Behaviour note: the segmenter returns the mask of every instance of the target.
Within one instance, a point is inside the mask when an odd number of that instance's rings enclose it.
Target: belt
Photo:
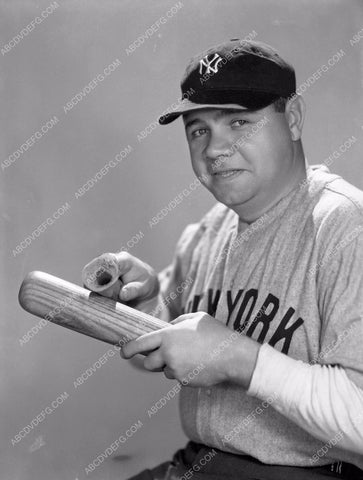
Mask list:
[[[248,455],[236,455],[215,449],[190,441],[184,449],[180,449],[175,453],[171,462],[166,462],[151,470],[145,471],[129,480],[151,479],[156,480],[190,480],[235,480],[262,479],[269,480],[297,480],[337,478],[343,480],[363,480],[363,471],[351,464],[339,461],[333,464],[311,467],[301,467],[274,465],[267,465]],[[210,452],[218,453],[215,457]]]
[[[345,462],[339,461],[338,462],[320,467],[326,471],[337,474],[337,478],[346,478],[350,479],[363,480],[363,471],[354,465]]]
[[[273,465],[268,465],[261,462],[255,458],[248,455],[237,455],[225,452],[215,449],[218,453],[210,462],[201,462],[202,459],[206,460],[207,454],[211,451],[211,447],[190,441],[185,448],[176,452],[165,479],[174,480],[178,478],[187,479],[189,473],[193,475],[193,480],[211,480],[225,478],[229,478],[230,480],[242,478],[269,478],[273,479],[298,478],[318,478],[323,477],[339,478],[342,480],[363,480],[363,471],[354,465],[345,462],[339,461],[332,464],[312,467],[308,466],[304,467]],[[252,472],[251,476],[244,477],[234,473],[248,470]],[[194,466],[198,466],[197,472]],[[202,468],[203,463],[207,466]],[[226,468],[228,464],[230,468]]]

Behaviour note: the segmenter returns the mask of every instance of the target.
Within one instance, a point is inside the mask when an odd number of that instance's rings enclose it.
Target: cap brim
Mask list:
[[[248,108],[240,105],[231,103],[229,104],[200,104],[192,102],[188,99],[184,99],[179,103],[178,107],[171,112],[161,116],[158,120],[160,125],[165,125],[171,123],[181,115],[188,112],[200,109],[216,108],[217,109],[230,109],[247,110]]]

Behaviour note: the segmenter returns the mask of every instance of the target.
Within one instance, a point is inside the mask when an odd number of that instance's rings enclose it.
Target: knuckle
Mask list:
[[[120,251],[122,252],[117,253],[116,256],[118,263],[127,263],[131,262],[132,256],[129,252],[124,251]]]
[[[174,356],[167,352],[166,351],[164,355],[165,361],[165,362],[172,371],[176,371],[178,366],[178,364]]]
[[[111,252],[106,252],[102,254],[98,257],[96,258],[98,259],[102,259],[106,258],[104,259],[110,258],[108,257],[115,255]]]

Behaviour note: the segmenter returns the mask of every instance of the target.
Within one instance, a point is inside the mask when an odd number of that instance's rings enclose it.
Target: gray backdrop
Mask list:
[[[181,121],[155,129],[141,142],[137,136],[179,97],[179,81],[189,57],[213,44],[250,34],[275,46],[296,68],[298,85],[304,84],[307,113],[303,139],[308,162],[313,165],[334,158],[329,168],[363,189],[362,146],[363,133],[362,68],[362,40],[349,42],[363,26],[363,5],[361,0],[228,0],[183,0],[182,6],[175,1],[107,0],[59,0],[53,12],[24,33],[24,29],[54,1],[0,1],[1,129],[0,162],[18,150],[16,162],[1,168],[2,273],[1,280],[1,327],[0,478],[7,480],[86,479],[85,468],[132,425],[142,420],[143,426],[88,477],[107,480],[123,479],[142,468],[164,460],[186,441],[179,424],[176,398],[149,419],[147,410],[174,385],[160,374],[141,372],[115,354],[76,389],[73,382],[108,350],[108,345],[52,325],[37,329],[38,319],[22,311],[17,302],[17,291],[26,272],[39,269],[79,284],[82,266],[100,253],[119,250],[129,242],[130,252],[160,269],[171,260],[174,246],[185,224],[197,221],[215,200],[201,187],[187,197],[152,229],[148,221],[194,180]],[[78,199],[74,193],[129,144],[134,150]],[[117,58],[121,63],[67,112],[64,106]],[[17,246],[68,201],[68,210],[23,248]],[[322,75],[307,79],[341,49],[345,52],[341,59]],[[22,145],[55,115],[57,123],[29,146]],[[33,420],[65,391],[68,398],[40,421]],[[33,326],[37,332],[28,342],[19,341]],[[33,421],[22,439],[15,444],[14,436]],[[126,49],[136,41],[137,47],[128,56]],[[357,139],[347,147],[340,147],[353,136]],[[168,21],[156,23],[162,17]]]

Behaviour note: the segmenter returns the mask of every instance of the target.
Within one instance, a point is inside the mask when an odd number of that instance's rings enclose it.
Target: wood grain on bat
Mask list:
[[[126,342],[143,334],[166,327],[168,323],[120,303],[92,292],[74,284],[43,272],[36,271],[28,274],[22,283],[19,293],[19,303],[28,312],[62,326],[111,344],[116,345]]]

